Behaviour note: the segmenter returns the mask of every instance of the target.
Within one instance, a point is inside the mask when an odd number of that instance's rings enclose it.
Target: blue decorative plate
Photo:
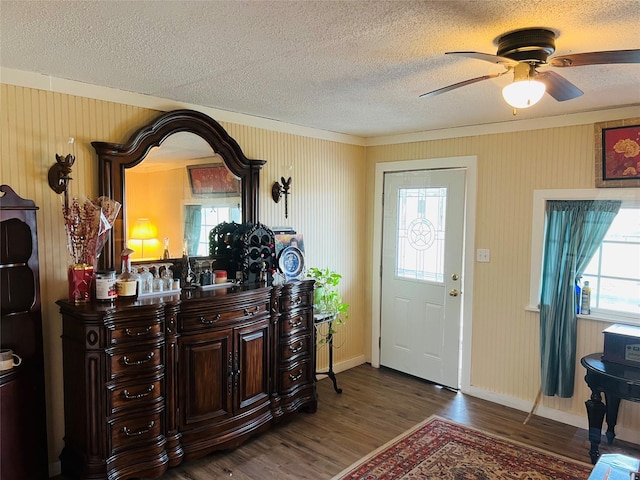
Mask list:
[[[279,265],[280,269],[284,274],[286,278],[297,278],[302,273],[304,266],[304,257],[301,251],[297,247],[289,246],[284,248],[280,254],[279,261]]]

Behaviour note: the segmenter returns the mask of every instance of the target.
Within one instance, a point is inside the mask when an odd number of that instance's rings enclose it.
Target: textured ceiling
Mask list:
[[[510,0],[442,1],[260,1],[0,1],[0,66],[32,72],[246,114],[319,129],[367,137],[513,120],[512,110],[503,102],[500,89],[510,81],[508,75],[470,85],[433,98],[419,99],[419,94],[471,78],[502,71],[504,67],[474,59],[445,56],[444,51],[496,52],[495,38],[506,32],[523,27],[546,27],[558,32],[555,55],[605,50],[640,48],[640,2],[636,0],[523,1]],[[518,111],[517,120],[640,104],[640,65],[603,65],[555,69],[585,92],[582,97],[560,103],[546,95],[540,103],[527,110]]]

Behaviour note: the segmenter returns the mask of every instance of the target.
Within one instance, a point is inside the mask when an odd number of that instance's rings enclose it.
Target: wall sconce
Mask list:
[[[527,108],[537,103],[543,96],[546,90],[545,84],[535,79],[535,67],[524,62],[520,62],[514,69],[514,82],[503,88],[502,93],[503,97],[507,103],[515,109],[520,108]]]
[[[281,183],[275,181],[272,187],[272,198],[275,203],[279,203],[283,195],[285,200],[285,218],[288,218],[288,197],[292,178],[290,176],[286,181],[284,177],[281,177]]]
[[[70,176],[72,170],[71,168],[75,161],[75,156],[71,153],[64,156],[56,154],[56,163],[51,166],[48,172],[48,183],[52,190],[58,194],[64,193],[64,202],[65,210],[68,209],[68,185],[70,180],[73,180]],[[73,146],[74,142],[74,137],[69,137],[68,144]]]
[[[156,240],[157,233],[157,229],[155,225],[147,218],[140,218],[135,221],[130,238],[141,242],[141,259],[145,258],[144,257],[144,243],[152,240]]]

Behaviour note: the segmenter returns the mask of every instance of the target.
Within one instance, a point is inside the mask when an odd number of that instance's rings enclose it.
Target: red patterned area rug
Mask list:
[[[333,480],[364,479],[369,480],[408,479],[468,480],[587,480],[593,466],[498,437],[436,416],[433,416],[397,437],[335,476]]]

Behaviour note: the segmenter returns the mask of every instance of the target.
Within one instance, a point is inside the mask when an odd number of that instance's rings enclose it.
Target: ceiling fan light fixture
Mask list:
[[[536,80],[527,79],[523,80],[515,81],[503,88],[502,93],[504,99],[508,104],[514,108],[520,109],[527,108],[537,103],[544,96],[546,89],[545,84]]]

